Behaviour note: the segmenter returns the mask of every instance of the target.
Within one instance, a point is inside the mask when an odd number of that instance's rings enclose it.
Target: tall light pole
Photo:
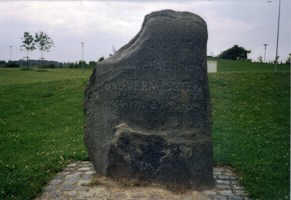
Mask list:
[[[84,61],[84,42],[81,42],[81,61]]]
[[[264,61],[266,64],[266,52],[268,44],[265,43],[264,46]]]
[[[11,45],[9,45],[9,61],[13,60],[12,59],[13,51],[13,46]]]
[[[281,0],[279,0],[278,10],[278,14],[277,29],[277,35],[276,46],[276,50],[275,65],[275,72],[277,72],[277,67],[279,55],[278,57],[278,45],[279,41],[280,21],[280,16],[281,4]]]

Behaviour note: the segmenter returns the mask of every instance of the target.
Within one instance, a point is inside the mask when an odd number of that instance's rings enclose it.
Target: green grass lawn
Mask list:
[[[290,152],[289,150],[290,142],[289,138],[290,134],[290,73],[223,73],[211,74],[210,79],[211,93],[213,108],[213,136],[215,161],[220,165],[231,165],[241,176],[241,181],[253,198],[276,200],[283,199],[289,199],[289,164]]]
[[[87,79],[89,75],[89,69],[63,69],[59,68],[55,69],[43,69],[33,68],[29,70],[27,70],[24,68],[0,68],[0,86],[7,85],[23,84],[32,83],[46,82],[51,81],[74,79]]]
[[[217,71],[220,72],[274,72],[275,68],[275,65],[273,64],[258,63],[254,63],[247,61],[236,61],[223,59],[219,59],[218,62]],[[278,72],[290,72],[290,65],[286,64],[278,64],[277,69]]]
[[[88,159],[83,142],[83,93],[90,71],[75,69],[57,69],[45,71],[24,71],[17,69],[0,69],[0,199],[10,200],[15,199],[31,199],[41,192],[42,186],[68,163],[74,160],[83,160]],[[215,162],[219,165],[231,165],[241,177],[241,181],[253,198],[265,199],[289,199],[289,135],[290,121],[289,117],[290,107],[290,73],[218,73],[209,75],[211,93],[213,108],[213,134]]]
[[[18,69],[8,70],[1,69],[0,72],[0,176],[0,199],[30,199],[41,191],[41,186],[47,182],[55,173],[63,168],[70,160],[87,159],[87,155],[83,143],[83,91],[90,72],[78,70],[49,70],[48,72],[26,71],[22,71]]]

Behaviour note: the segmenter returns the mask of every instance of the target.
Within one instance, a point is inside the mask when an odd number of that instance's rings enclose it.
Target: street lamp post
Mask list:
[[[81,42],[81,61],[84,61],[84,42]]]
[[[275,65],[275,72],[277,72],[277,67],[279,55],[278,57],[278,45],[279,41],[280,21],[280,16],[281,4],[281,0],[279,0],[278,13],[277,29],[277,35],[276,46],[276,50]]]
[[[9,45],[9,61],[12,61],[13,50],[13,46],[11,45]]]
[[[264,46],[264,61],[266,64],[266,52],[268,44],[265,43]]]

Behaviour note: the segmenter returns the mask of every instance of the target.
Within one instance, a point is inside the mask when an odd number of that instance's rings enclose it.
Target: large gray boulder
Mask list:
[[[135,37],[112,56],[96,65],[85,93],[85,114],[86,118],[85,135],[85,143],[88,149],[89,157],[93,163],[97,173],[117,178],[122,177],[197,188],[209,187],[213,186],[213,176],[212,172],[213,162],[211,132],[211,112],[209,94],[206,61],[207,35],[207,26],[204,20],[197,15],[187,12],[177,12],[170,10],[163,10],[149,14],[145,18],[141,30]]]

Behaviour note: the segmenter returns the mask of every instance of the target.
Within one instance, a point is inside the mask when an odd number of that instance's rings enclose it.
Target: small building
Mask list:
[[[207,60],[207,72],[210,73],[216,73],[217,71],[217,61],[215,60]]]

